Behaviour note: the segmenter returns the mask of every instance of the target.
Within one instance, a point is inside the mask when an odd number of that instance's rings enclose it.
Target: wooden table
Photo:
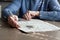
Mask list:
[[[0,40],[60,40],[60,31],[47,32],[37,33],[31,33],[29,34],[23,33],[15,28],[11,28],[8,24],[0,19]],[[50,21],[45,21],[51,23],[57,26],[60,26],[60,22]]]

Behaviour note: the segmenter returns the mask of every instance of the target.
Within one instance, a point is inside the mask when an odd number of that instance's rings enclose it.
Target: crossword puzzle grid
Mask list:
[[[44,21],[35,19],[31,19],[30,21],[18,21],[18,23],[20,26],[21,27],[17,29],[24,31],[25,32],[40,32],[51,31],[55,31],[60,30],[60,28],[54,25]],[[44,24],[44,25],[43,26],[43,24]]]

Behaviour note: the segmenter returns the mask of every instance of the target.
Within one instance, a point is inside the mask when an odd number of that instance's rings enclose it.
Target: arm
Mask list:
[[[2,10],[2,17],[6,19],[7,19],[8,16],[10,16],[9,11],[13,13],[13,14],[17,14],[16,13],[19,9],[21,6],[21,0],[12,0],[14,1]]]
[[[49,4],[49,8],[50,7],[52,11],[40,11],[40,16],[38,16],[42,19],[53,20],[60,20],[60,6],[57,0],[50,0]]]

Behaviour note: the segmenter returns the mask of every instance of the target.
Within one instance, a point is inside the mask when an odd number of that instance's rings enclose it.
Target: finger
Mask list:
[[[28,20],[27,16],[27,12],[24,16],[24,19],[27,20]]]
[[[26,16],[27,16],[27,20],[31,19],[30,18],[29,13],[27,13]]]
[[[16,24],[16,28],[19,28],[21,26],[17,25]]]
[[[26,18],[24,13],[23,19],[27,19]]]
[[[10,26],[14,27],[13,24],[14,23],[9,21],[9,23],[8,21],[9,25],[12,25]]]
[[[15,21],[11,21],[11,26],[13,27],[17,27],[15,25]]]
[[[18,21],[14,21],[14,25],[17,29],[19,26],[17,22]]]
[[[14,26],[14,19],[11,17],[9,21],[9,23],[13,28]]]
[[[8,18],[8,23],[13,27],[15,27],[14,21],[15,21],[13,17],[9,17],[11,18]]]
[[[27,20],[30,20],[30,16],[31,17],[29,13],[27,13],[26,16],[27,16]]]
[[[20,27],[16,21],[16,28],[19,28]]]
[[[11,20],[12,19],[8,18],[8,22],[11,26]]]
[[[15,20],[16,20],[16,22],[18,17],[15,15],[10,16]]]
[[[27,14],[26,13],[25,18],[27,21],[28,19]]]
[[[17,22],[18,20],[18,16],[15,15],[14,18]]]
[[[32,14],[28,13],[29,17],[29,21],[31,19],[31,15]]]
[[[9,23],[13,28],[14,26],[14,25],[13,21],[9,21]]]
[[[29,18],[33,18],[35,15],[34,11],[29,11],[31,17]]]

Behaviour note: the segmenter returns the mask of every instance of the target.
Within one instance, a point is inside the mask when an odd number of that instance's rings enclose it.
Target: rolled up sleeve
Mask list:
[[[21,9],[21,0],[13,0],[12,3],[11,3],[2,10],[2,17],[6,19],[8,19],[6,18],[11,15],[10,14],[9,12],[12,12],[13,14],[17,14],[16,13],[19,9],[20,7]]]
[[[60,20],[60,6],[57,0],[52,0],[49,2],[49,6],[51,9],[51,11],[40,11],[40,15],[39,18],[41,19],[52,20],[56,20],[56,21]]]
[[[60,12],[53,11],[49,12],[45,11],[40,11],[40,17],[39,15],[40,19],[52,20],[54,20],[59,21],[60,19]]]

